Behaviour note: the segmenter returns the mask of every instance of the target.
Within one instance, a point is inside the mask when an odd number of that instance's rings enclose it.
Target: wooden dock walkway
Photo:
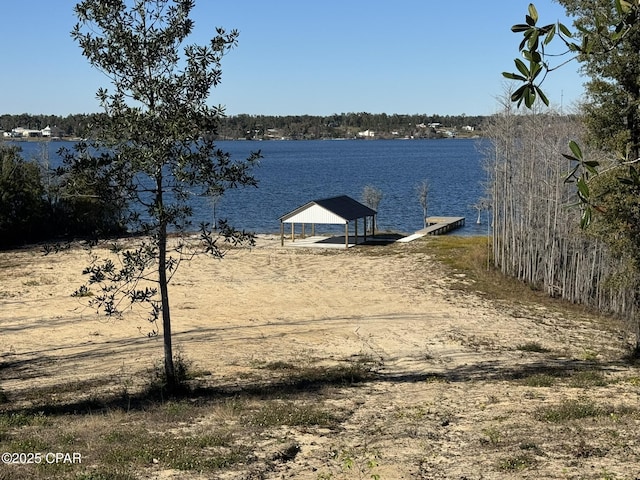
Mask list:
[[[428,226],[415,233],[422,233],[428,235],[439,235],[464,226],[465,222],[465,217],[428,217],[427,222]]]
[[[428,226],[420,230],[409,236],[403,238],[397,241],[405,243],[427,235],[440,235],[461,227],[465,225],[465,217],[428,217],[427,220]]]

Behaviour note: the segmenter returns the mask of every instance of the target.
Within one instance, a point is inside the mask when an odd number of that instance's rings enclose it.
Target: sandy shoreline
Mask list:
[[[329,448],[337,442],[359,446],[366,438],[385,452],[380,461],[381,478],[601,478],[562,476],[567,458],[549,451],[536,470],[516,477],[495,472],[496,452],[482,448],[483,431],[496,424],[516,435],[535,434],[543,427],[526,415],[551,399],[549,392],[519,386],[513,380],[544,365],[572,369],[584,362],[586,353],[606,365],[605,374],[619,379],[637,375],[635,368],[622,363],[624,333],[607,331],[587,318],[569,318],[540,306],[502,304],[447,288],[451,280],[442,267],[419,248],[420,242],[339,250],[281,248],[279,235],[260,235],[256,248],[230,251],[223,261],[201,257],[180,266],[170,289],[175,348],[200,370],[209,372],[211,384],[241,383],[256,371],[256,365],[277,361],[331,365],[364,355],[381,361],[380,381],[370,383],[340,401],[356,411],[340,433],[329,435],[294,432],[302,448],[296,460],[268,478],[316,478]],[[148,325],[143,317],[132,312],[117,320],[107,320],[85,307],[85,300],[69,296],[83,282],[80,273],[88,259],[86,252],[77,249],[46,256],[37,251],[0,252],[0,337],[1,387],[13,397],[33,387],[49,388],[53,400],[57,384],[105,379],[105,390],[116,390],[124,384],[141,384],[145,371],[162,357],[162,339],[147,337]],[[633,475],[640,471],[638,443],[630,439],[628,455],[584,459],[576,462],[577,473],[605,467],[620,474]],[[637,404],[635,389],[618,384],[588,392],[597,402],[616,396],[616,402]],[[520,351],[517,346],[534,342],[544,346],[552,356]],[[562,399],[582,394],[568,387],[553,394]],[[412,436],[403,430],[411,419]],[[548,439],[538,438],[542,449]]]

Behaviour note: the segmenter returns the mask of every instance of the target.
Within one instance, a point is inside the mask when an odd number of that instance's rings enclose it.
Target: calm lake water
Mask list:
[[[251,151],[260,149],[264,157],[254,172],[260,187],[228,191],[218,203],[215,211],[217,218],[227,218],[234,227],[261,233],[279,232],[279,217],[312,200],[347,194],[359,201],[365,185],[371,185],[382,191],[383,197],[378,209],[378,229],[411,233],[422,228],[422,211],[416,192],[416,186],[425,178],[429,183],[429,216],[463,216],[467,218],[466,226],[455,233],[465,235],[485,235],[487,231],[487,213],[483,212],[482,225],[476,225],[477,211],[472,207],[484,194],[482,183],[485,177],[482,167],[482,141],[469,139],[439,139],[435,140],[400,140],[268,141],[260,142],[238,141],[222,141],[217,144],[235,158],[246,158]],[[196,197],[194,204],[196,225],[201,221],[212,221],[214,213],[210,201]],[[37,142],[19,142],[27,159],[37,156],[43,146]],[[51,142],[48,146],[53,164],[58,149],[69,142]],[[322,228],[322,232],[335,230]]]

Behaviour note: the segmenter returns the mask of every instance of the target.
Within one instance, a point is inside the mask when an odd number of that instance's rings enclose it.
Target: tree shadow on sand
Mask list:
[[[426,388],[434,380],[452,383],[510,381],[522,381],[543,375],[559,380],[568,379],[581,372],[595,372],[603,374],[627,369],[630,364],[623,359],[607,363],[569,359],[541,359],[519,364],[497,360],[471,363],[449,369],[394,372],[387,371],[369,358],[359,359],[349,359],[334,366],[298,366],[282,362],[281,371],[242,379],[216,379],[200,377],[186,381],[180,390],[170,393],[153,386],[136,393],[119,392],[99,396],[95,395],[74,399],[73,391],[86,392],[98,387],[113,386],[113,379],[107,378],[58,386],[63,399],[66,395],[69,401],[35,403],[30,407],[24,408],[12,407],[11,392],[6,392],[9,400],[0,407],[0,413],[37,413],[49,415],[88,414],[116,409],[130,410],[143,410],[151,406],[171,400],[188,400],[196,404],[210,404],[238,398],[263,400],[280,399],[293,400],[327,392],[331,389],[358,388],[371,383],[387,382],[397,384],[424,383]],[[37,399],[42,392],[32,391],[32,396]],[[422,361],[422,367],[428,366],[428,362]],[[45,389],[50,392],[52,387]]]

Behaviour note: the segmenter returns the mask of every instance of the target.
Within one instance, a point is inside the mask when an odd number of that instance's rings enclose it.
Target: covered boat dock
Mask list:
[[[320,224],[330,224],[335,225],[344,224],[345,249],[350,246],[349,224],[354,223],[354,235],[350,237],[354,240],[354,244],[358,244],[358,220],[363,219],[363,239],[367,241],[367,223],[369,223],[371,236],[375,235],[375,218],[378,212],[345,195],[311,201],[280,217],[280,229],[281,245],[284,245],[285,233],[285,224],[291,224],[291,241],[295,242],[295,224],[301,224],[301,238],[306,238],[305,226],[311,224],[311,237],[315,236],[315,225]]]

